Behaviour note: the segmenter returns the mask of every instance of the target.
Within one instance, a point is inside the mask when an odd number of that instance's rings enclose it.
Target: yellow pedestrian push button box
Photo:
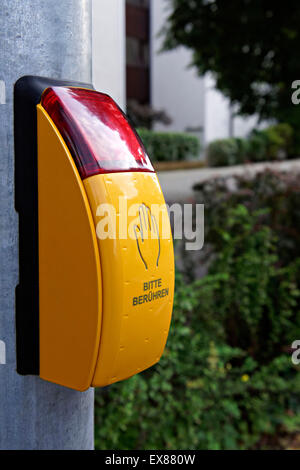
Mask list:
[[[174,255],[168,212],[157,177],[140,139],[116,103],[108,95],[94,91],[91,85],[33,77],[22,77],[15,86],[16,209],[19,214],[20,248],[20,281],[16,291],[17,369],[20,374],[35,374],[46,380],[81,391],[93,386],[105,386],[130,377],[157,363],[164,350],[169,330],[173,304],[174,280]]]

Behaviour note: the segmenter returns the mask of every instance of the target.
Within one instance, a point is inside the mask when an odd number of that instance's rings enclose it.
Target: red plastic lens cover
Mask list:
[[[82,179],[96,174],[103,173],[136,171],[155,172],[139,137],[129,123],[124,114],[112,98],[105,94],[86,89],[66,87],[52,87],[45,90],[42,96],[41,104],[53,121],[70,151]]]

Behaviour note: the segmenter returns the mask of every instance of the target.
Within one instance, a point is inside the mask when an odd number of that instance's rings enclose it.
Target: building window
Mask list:
[[[150,100],[150,82],[149,59],[149,43],[150,27],[149,0],[126,0],[126,61],[127,101],[134,100],[141,104],[149,104]]]

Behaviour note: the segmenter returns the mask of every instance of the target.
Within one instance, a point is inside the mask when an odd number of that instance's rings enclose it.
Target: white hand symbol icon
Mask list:
[[[141,258],[147,270],[152,266],[158,267],[159,260],[160,256],[160,240],[158,226],[157,222],[155,218],[151,213],[150,208],[143,204],[139,208],[139,225],[134,225],[134,231],[136,239],[138,251]]]

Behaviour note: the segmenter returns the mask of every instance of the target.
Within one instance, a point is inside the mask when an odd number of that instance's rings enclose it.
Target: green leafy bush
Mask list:
[[[248,139],[244,139],[247,144],[247,149],[246,160],[253,162],[259,162],[267,160],[268,150],[267,152],[268,143],[267,136],[262,131],[254,130],[250,135]]]
[[[272,171],[268,170],[258,173],[254,178],[249,175],[224,177],[208,180],[194,186],[196,203],[205,204],[205,226],[206,230],[205,237],[206,244],[212,244],[215,250],[222,251],[223,241],[219,234],[219,229],[224,223],[229,209],[240,204],[245,205],[251,213],[258,210],[268,208],[268,212],[264,216],[264,223],[269,226],[277,238],[277,248],[282,265],[285,265],[300,256],[300,177],[299,173]]]
[[[293,136],[293,131],[292,127],[288,124],[284,123],[280,123],[269,127],[261,132],[266,137],[267,147],[267,155],[268,159],[272,160],[276,160],[286,158],[289,154],[291,152]]]
[[[259,447],[264,437],[286,432],[293,432],[300,429],[300,373],[291,361],[290,346],[293,340],[300,337],[300,264],[299,249],[296,245],[299,235],[299,225],[294,225],[294,233],[289,232],[295,214],[293,186],[285,194],[291,201],[282,201],[285,185],[273,175],[273,184],[268,195],[263,196],[264,181],[260,178],[247,184],[253,189],[244,188],[244,204],[225,186],[214,192],[212,188],[204,190],[211,212],[207,227],[207,242],[214,248],[208,274],[201,279],[186,284],[182,275],[177,273],[173,319],[166,350],[159,364],[132,378],[96,393],[96,448],[102,449],[240,449]],[[284,229],[280,223],[286,218],[285,243],[290,239],[289,253],[282,258],[283,247],[277,237]],[[283,211],[279,219],[266,201],[277,194],[276,206]],[[260,192],[255,204],[250,197],[258,187]],[[290,206],[293,213],[284,213]],[[242,200],[242,189],[238,194]]]
[[[272,160],[278,160],[286,158],[291,154],[293,141],[293,129],[289,124],[281,123],[269,127],[263,130],[253,130],[247,139],[236,138],[222,139],[210,143],[207,149],[207,159],[210,166],[227,166],[239,164],[247,162],[256,162]]]
[[[157,132],[142,128],[137,130],[152,161],[179,161],[193,159],[199,157],[200,149],[200,143],[198,138],[192,135],[186,133],[166,132]]]
[[[243,156],[241,152],[236,138],[231,138],[229,139],[219,139],[212,142],[208,145],[207,152],[207,158],[209,166],[229,166],[234,165],[239,163],[243,163]]]

